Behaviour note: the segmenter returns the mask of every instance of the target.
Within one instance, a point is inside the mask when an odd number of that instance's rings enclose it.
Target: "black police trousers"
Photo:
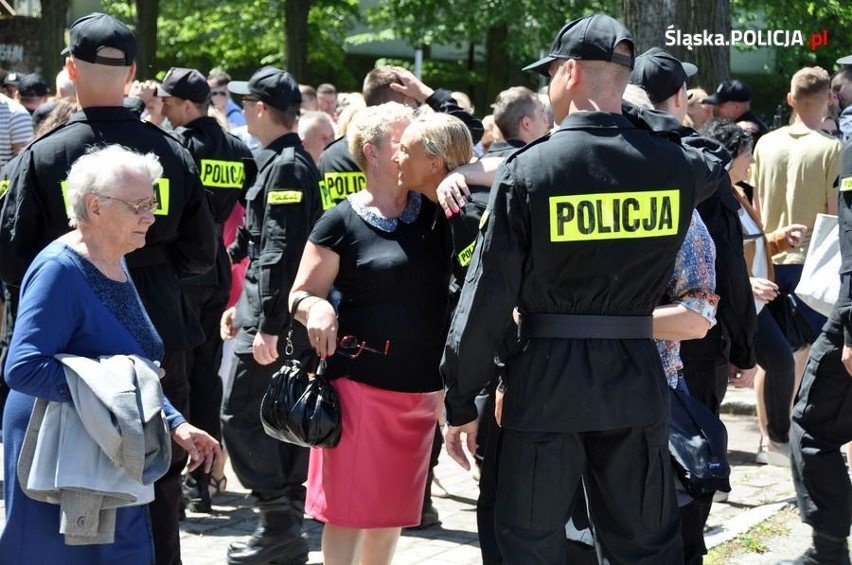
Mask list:
[[[276,440],[265,433],[260,420],[260,403],[272,376],[281,366],[285,356],[281,353],[278,362],[266,366],[257,364],[250,354],[236,354],[222,410],[222,435],[235,473],[243,486],[249,489],[261,501],[276,500],[293,515],[293,520],[302,525],[306,491],[303,485],[307,479],[308,449]]]
[[[170,466],[166,474],[155,483],[155,499],[149,505],[156,561],[156,565],[177,565],[181,563],[179,518],[180,514],[181,486],[181,474],[187,462],[187,453],[172,440],[172,457]],[[189,387],[186,371],[188,351],[166,352],[162,365],[165,375],[161,382],[164,393],[174,407],[189,420]]]
[[[590,516],[601,553],[611,563],[673,565],[682,563],[683,557],[673,475],[668,447],[667,424],[663,421],[651,425],[602,431],[565,433],[547,432],[525,432],[503,428],[498,474],[497,495],[495,512],[498,541],[504,562],[511,565],[552,565],[566,562],[567,550],[565,525],[572,514],[581,479],[585,480]]]
[[[852,378],[841,362],[843,335],[841,320],[848,320],[852,310],[849,275],[845,275],[839,300],[822,332],[812,346],[794,410],[791,442],[793,477],[801,519],[813,527],[814,532],[840,539],[848,538],[852,521],[852,488],[846,466],[840,450],[843,445],[852,440]]]
[[[220,414],[223,394],[222,381],[218,374],[222,356],[222,340],[220,336],[220,322],[229,297],[229,288],[220,286],[194,285],[184,285],[184,292],[198,318],[205,336],[205,342],[192,350],[189,356],[187,369],[190,388],[190,403],[191,423],[205,431],[218,440],[221,440],[221,423]]]

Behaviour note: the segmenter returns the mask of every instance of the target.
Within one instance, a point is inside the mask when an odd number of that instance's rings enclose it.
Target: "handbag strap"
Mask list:
[[[306,291],[302,291],[296,295],[291,306],[290,315],[286,337],[285,354],[288,356],[292,356],[294,352],[294,347],[292,339],[294,328],[294,322],[296,313],[299,305],[304,299],[315,296]],[[315,376],[321,378],[324,374],[326,369],[327,363],[325,359],[320,359]]]

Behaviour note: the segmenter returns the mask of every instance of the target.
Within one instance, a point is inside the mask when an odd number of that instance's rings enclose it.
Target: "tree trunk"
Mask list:
[[[509,56],[506,46],[508,39],[508,27],[506,23],[501,23],[487,29],[486,38],[486,51],[485,88],[483,108],[489,108],[488,104],[492,103],[498,94],[509,84]],[[483,111],[483,115],[491,112]]]
[[[730,0],[715,0],[711,2],[704,0],[678,0],[675,27],[686,33],[701,33],[705,30],[712,34],[721,34],[725,38],[729,38],[731,29],[730,8]],[[697,46],[690,50],[682,46],[665,47],[682,60],[694,63],[698,68],[698,74],[690,80],[690,86],[702,86],[709,93],[713,93],[720,82],[730,78],[730,47],[722,46]]]
[[[136,0],[137,20],[137,28],[136,33],[139,46],[136,60],[137,66],[137,77],[141,80],[154,79],[158,69],[156,63],[157,39],[157,21],[159,13],[159,0]]]
[[[304,81],[307,73],[308,16],[310,9],[311,0],[287,0],[285,7],[285,23],[284,27],[285,41],[285,52],[286,70],[299,82]]]
[[[690,49],[682,45],[667,45],[674,42],[666,38],[676,38],[676,34],[702,35],[705,31],[710,34],[721,34],[725,38],[729,37],[731,28],[730,19],[730,0],[622,0],[622,10],[624,25],[631,31],[635,42],[635,51],[637,55],[654,46],[662,47],[682,60],[694,63],[699,69],[698,75],[690,80],[689,86],[702,86],[709,92],[713,92],[719,82],[730,77],[730,48],[725,46],[694,46]]]
[[[41,55],[42,67],[41,72],[46,81],[51,84],[54,78],[64,65],[64,57],[59,54],[66,47],[64,35],[69,4],[69,0],[42,0],[41,5],[42,9],[41,19],[42,51]]]

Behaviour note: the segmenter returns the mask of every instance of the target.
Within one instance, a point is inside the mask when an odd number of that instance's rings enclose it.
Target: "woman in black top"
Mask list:
[[[411,110],[395,102],[362,110],[350,126],[348,142],[367,178],[367,187],[326,212],[313,228],[289,300],[309,295],[300,302],[296,318],[305,325],[316,352],[326,359],[342,404],[343,436],[336,449],[311,449],[306,511],[325,523],[323,542],[324,563],[390,563],[402,527],[418,524],[442,383],[438,368],[443,345],[450,268],[445,225],[433,225],[436,207],[418,194],[399,188],[394,157],[403,131],[413,117]],[[333,285],[340,294],[339,313],[325,298]]]

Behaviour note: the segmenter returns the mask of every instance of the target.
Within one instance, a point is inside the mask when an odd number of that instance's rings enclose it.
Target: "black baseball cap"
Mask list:
[[[162,97],[167,96],[172,96],[199,104],[209,103],[210,99],[210,88],[205,77],[197,70],[189,68],[172,67],[168,72],[160,85],[158,86],[157,95]]]
[[[19,96],[23,98],[38,98],[50,95],[50,88],[42,76],[36,73],[33,73],[22,76],[18,83],[18,88]]]
[[[266,66],[257,70],[248,81],[232,81],[227,84],[229,92],[240,95],[250,95],[281,111],[286,111],[291,107],[300,105],[302,100],[298,84],[292,76],[287,72],[271,66]]]
[[[742,102],[747,102],[751,100],[751,90],[745,83],[739,80],[734,79],[724,81],[719,85],[714,94],[709,96],[702,101],[704,104],[716,105],[731,101]]]
[[[594,14],[570,22],[561,28],[553,42],[549,55],[523,68],[524,71],[532,70],[547,77],[550,63],[557,59],[598,60],[611,62],[633,69],[633,56],[615,53],[615,46],[622,41],[628,41],[632,49],[634,40],[628,30],[612,17],[602,14]]]
[[[630,75],[629,83],[642,87],[647,93],[652,103],[656,104],[666,100],[676,93],[685,84],[687,79],[696,74],[698,70],[696,66],[690,63],[682,62],[668,52],[658,47],[653,47],[635,58],[634,68]]]
[[[73,23],[69,31],[70,40],[69,46],[64,49],[62,55],[70,54],[77,59],[94,64],[113,66],[129,67],[133,64],[137,50],[137,45],[135,37],[130,29],[125,24],[114,18],[102,13],[95,12],[79,19]],[[97,54],[101,48],[114,48],[123,52],[124,57],[107,57]]]
[[[17,86],[19,82],[22,77],[21,73],[13,71],[7,73],[4,77],[2,81],[2,86]]]

